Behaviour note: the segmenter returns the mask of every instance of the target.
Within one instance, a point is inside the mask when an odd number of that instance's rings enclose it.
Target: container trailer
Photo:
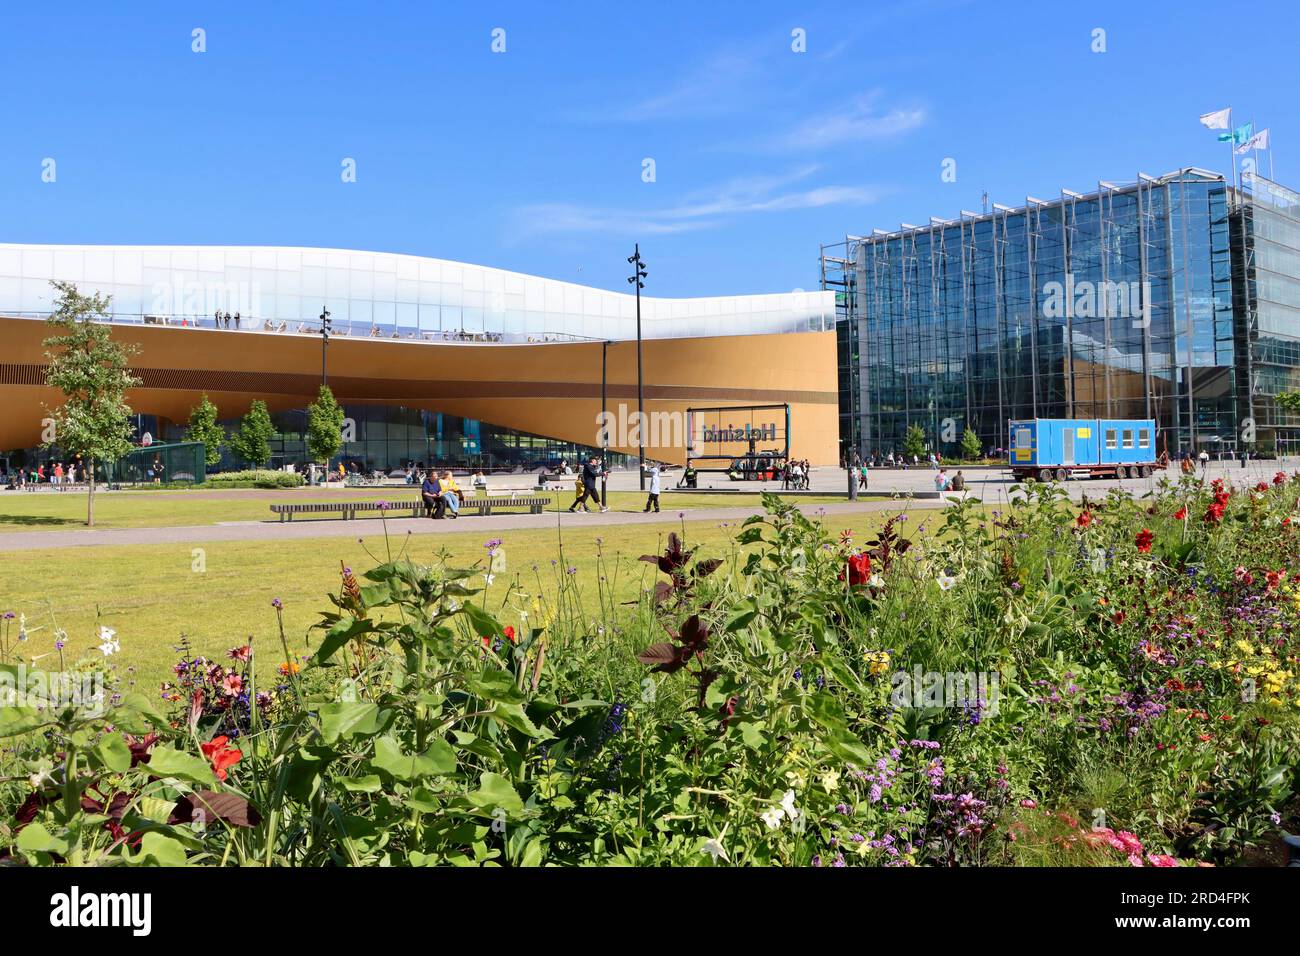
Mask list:
[[[1033,419],[1009,422],[1008,462],[1015,479],[1035,478],[1043,481],[1090,477],[1131,478],[1150,476],[1158,461],[1155,449],[1156,428],[1153,419]]]

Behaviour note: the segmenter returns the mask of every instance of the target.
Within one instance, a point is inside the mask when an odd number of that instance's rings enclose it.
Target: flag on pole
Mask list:
[[[1237,147],[1235,151],[1238,155],[1249,151],[1269,148],[1269,130],[1266,128],[1253,135],[1245,142]]]
[[[1231,108],[1228,108],[1203,114],[1200,118],[1201,123],[1210,129],[1229,129],[1230,123]]]
[[[1218,141],[1223,142],[1230,142],[1234,144],[1239,145],[1245,142],[1251,138],[1253,130],[1253,123],[1249,123],[1240,126],[1228,133],[1221,133],[1218,137]]]

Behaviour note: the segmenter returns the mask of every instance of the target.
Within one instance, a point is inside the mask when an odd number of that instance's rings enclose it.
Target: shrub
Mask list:
[[[266,470],[245,470],[247,471],[227,472],[208,476],[206,483],[210,486],[219,487],[289,488],[298,487],[303,484],[303,477],[299,474],[291,472]]]

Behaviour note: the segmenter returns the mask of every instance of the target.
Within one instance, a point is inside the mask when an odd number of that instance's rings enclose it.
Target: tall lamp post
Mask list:
[[[327,385],[326,362],[326,352],[331,326],[330,312],[326,310],[323,305],[323,310],[320,317],[321,323],[322,351],[322,386]]]
[[[640,291],[644,286],[643,280],[648,274],[639,252],[639,242],[634,246],[634,255],[628,258],[628,263],[634,265],[633,275],[628,279],[629,283],[634,284],[636,295],[637,364],[638,380],[638,467],[641,491],[645,491],[644,446],[644,435],[645,425],[643,383],[641,312]]]
[[[602,378],[601,389],[602,411],[602,452],[603,450],[601,500],[607,503],[607,487],[609,460],[608,456],[609,440],[609,425],[607,415],[607,351],[611,341],[605,340],[602,344]]]

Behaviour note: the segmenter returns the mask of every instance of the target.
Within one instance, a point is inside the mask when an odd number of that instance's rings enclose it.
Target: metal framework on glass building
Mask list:
[[[1157,178],[1141,174],[1131,183],[1102,182],[1088,194],[1063,189],[1057,199],[1027,198],[1019,208],[994,203],[990,210],[854,237],[821,248],[822,285],[836,293],[842,451],[899,452],[906,429],[918,424],[937,453],[956,454],[965,430],[973,430],[988,453],[1004,447],[1006,421],[1019,418],[1155,418],[1160,429],[1159,448],[1172,454],[1262,449],[1300,439],[1300,421],[1270,400],[1278,392],[1300,388],[1300,196],[1254,176],[1237,190],[1220,175],[1190,167]]]

